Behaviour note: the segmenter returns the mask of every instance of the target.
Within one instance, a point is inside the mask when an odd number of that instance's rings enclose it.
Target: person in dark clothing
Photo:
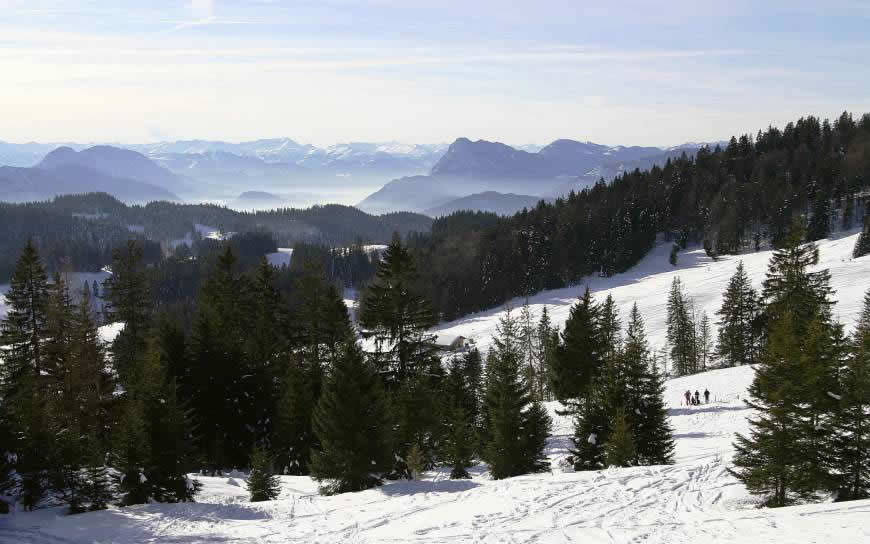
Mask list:
[[[704,395],[705,400],[705,404],[709,404],[710,393],[708,389],[705,388]]]
[[[686,402],[686,406],[689,406],[691,403],[691,394],[690,390],[687,390],[684,394]]]
[[[698,390],[696,390],[694,394],[694,404],[696,405],[700,405],[700,394]]]

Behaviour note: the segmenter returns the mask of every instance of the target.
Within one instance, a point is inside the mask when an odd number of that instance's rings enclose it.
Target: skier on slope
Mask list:
[[[684,394],[686,402],[686,406],[689,406],[691,403],[691,394],[690,390],[686,390],[686,391]]]
[[[694,404],[696,405],[700,405],[700,394],[698,390],[696,390],[694,394]]]
[[[705,400],[705,404],[709,404],[710,393],[708,389],[705,388],[704,395]]]

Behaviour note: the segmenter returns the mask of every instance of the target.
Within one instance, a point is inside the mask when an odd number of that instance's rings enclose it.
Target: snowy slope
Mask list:
[[[388,543],[399,542],[480,543],[513,542],[565,543],[644,542],[650,544],[684,542],[724,543],[870,543],[870,501],[817,504],[771,510],[756,508],[755,501],[729,473],[734,432],[746,432],[749,412],[741,400],[754,374],[751,367],[716,370],[667,382],[665,395],[676,441],[676,463],[671,466],[642,467],[581,473],[563,472],[559,461],[567,455],[572,431],[571,419],[556,415],[557,403],[547,405],[554,417],[554,429],[548,445],[553,472],[492,481],[483,465],[476,467],[470,481],[450,481],[445,471],[432,471],[419,482],[392,482],[378,489],[332,497],[318,496],[316,483],[305,477],[282,477],[282,496],[276,501],[251,504],[241,478],[199,478],[205,486],[197,504],[149,505],[71,516],[50,509],[0,518],[0,543],[219,542],[335,542]],[[718,306],[721,290],[734,269],[736,257],[710,263],[701,250],[680,254],[680,265],[673,270],[667,262],[668,247],[659,247],[628,274],[589,282],[597,293],[612,292],[625,316],[631,303],[637,299],[655,345],[664,340],[664,302],[672,276],[679,274],[700,308],[712,313]],[[835,312],[851,326],[870,278],[870,257],[854,260],[849,258],[855,235],[820,243],[822,266],[830,267],[839,303]],[[486,347],[499,313],[493,310],[438,328],[473,338]],[[575,288],[540,294],[531,301],[537,308],[547,303],[560,325],[579,290]],[[742,256],[750,276],[760,285],[769,252]],[[681,406],[682,392],[707,389],[712,392],[711,404],[694,407]]]
[[[763,251],[737,256],[724,256],[714,263],[700,247],[679,253],[677,267],[671,266],[668,260],[671,244],[662,244],[657,246],[634,267],[625,273],[606,278],[589,277],[583,285],[539,293],[529,299],[530,309],[537,320],[543,306],[547,305],[554,324],[562,328],[572,306],[587,284],[599,302],[610,293],[619,307],[620,315],[625,319],[635,301],[644,318],[650,341],[655,349],[665,345],[667,296],[674,277],[679,276],[686,292],[694,299],[697,312],[706,311],[714,324],[718,320],[714,314],[721,306],[723,292],[739,260],[743,260],[746,271],[756,288],[760,290],[772,251]],[[853,232],[841,237],[819,241],[820,262],[816,269],[829,269],[832,277],[831,285],[836,292],[834,297],[838,302],[834,309],[834,316],[850,328],[859,314],[864,294],[870,286],[870,255],[854,260],[851,256],[858,233]],[[486,349],[489,345],[497,323],[505,306],[471,315],[455,321],[437,326],[436,332],[464,336],[475,341],[479,348]],[[509,304],[518,311],[523,299],[516,299]]]

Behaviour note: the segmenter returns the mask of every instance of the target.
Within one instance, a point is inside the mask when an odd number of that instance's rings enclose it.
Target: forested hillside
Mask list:
[[[447,319],[496,305],[512,297],[569,285],[588,275],[608,276],[627,269],[647,253],[660,233],[682,247],[702,242],[710,255],[732,254],[780,245],[794,215],[808,218],[808,240],[818,240],[834,230],[860,224],[863,218],[867,187],[870,182],[870,113],[857,120],[845,112],[834,123],[809,116],[780,128],[772,128],[732,138],[726,147],[702,148],[693,157],[683,156],[645,171],[626,172],[609,184],[601,181],[592,187],[503,219],[484,214],[459,213],[434,221],[431,234],[412,237],[410,244],[421,269],[420,286],[428,291],[438,315]]]
[[[28,239],[32,239],[50,270],[54,270],[62,263],[68,263],[73,270],[91,271],[97,270],[111,261],[111,250],[132,237],[146,241],[146,255],[155,254],[159,259],[161,246],[168,251],[186,240],[189,246],[206,230],[238,233],[260,231],[270,234],[277,245],[291,247],[299,241],[335,247],[347,247],[359,240],[370,243],[388,242],[394,232],[429,231],[432,219],[422,215],[409,213],[394,213],[377,216],[367,214],[353,207],[338,205],[317,206],[305,209],[284,209],[248,213],[208,204],[184,205],[166,202],[153,202],[143,206],[128,206],[105,193],[60,196],[50,201],[21,204],[0,203],[0,228],[5,233],[0,242],[0,283],[10,276],[16,256]]]

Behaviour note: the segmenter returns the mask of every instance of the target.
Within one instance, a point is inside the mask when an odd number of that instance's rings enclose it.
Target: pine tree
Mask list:
[[[147,345],[147,338],[151,324],[152,303],[147,275],[144,267],[142,245],[131,239],[126,245],[113,251],[112,273],[104,284],[104,294],[110,303],[107,308],[110,320],[124,323],[124,327],[112,343],[112,356],[114,365],[123,383],[127,380],[128,374],[145,352]]]
[[[145,472],[145,467],[150,461],[149,457],[150,451],[144,412],[143,403],[137,399],[127,399],[124,403],[122,414],[113,435],[112,465],[118,472],[116,484],[121,494],[120,504],[125,505],[141,504],[149,502],[151,491]]]
[[[853,251],[853,258],[858,258],[870,254],[870,206],[867,206],[863,223],[863,227],[856,241]]]
[[[675,373],[680,376],[689,374],[695,371],[695,356],[696,350],[694,334],[694,321],[690,313],[691,300],[684,294],[679,276],[675,277],[672,284],[667,305],[667,336],[668,342],[671,347],[671,357]]]
[[[151,405],[151,414],[149,443],[152,450],[146,472],[154,499],[159,502],[191,502],[202,486],[199,482],[191,479],[186,475],[195,468],[198,458],[196,453],[191,412],[179,398],[175,381],[171,379],[168,383],[162,383],[158,391],[158,397],[150,399]]]
[[[272,460],[264,449],[255,447],[250,456],[251,462],[251,470],[248,478],[247,485],[250,496],[250,501],[255,502],[268,501],[277,499],[280,494],[280,480],[278,476],[274,474],[272,467]]]
[[[800,430],[792,423],[800,418],[798,405],[800,389],[794,377],[799,374],[799,364],[795,357],[801,347],[794,333],[793,320],[789,312],[779,318],[770,334],[768,344],[756,371],[755,377],[750,387],[747,405],[756,411],[757,416],[750,418],[750,432],[748,436],[737,434],[734,446],[736,450],[734,475],[743,482],[752,493],[765,496],[765,503],[769,506],[786,506],[794,501],[797,475],[801,462],[800,449],[795,447],[801,439]]]
[[[574,470],[581,471],[603,469],[606,465],[604,446],[611,432],[611,403],[610,392],[614,387],[613,362],[609,362],[606,366],[602,375],[597,377],[589,388],[574,418],[574,428],[572,458]]]
[[[634,447],[633,465],[668,464],[672,463],[674,444],[671,427],[668,421],[664,398],[664,384],[651,355],[642,317],[635,302],[630,315],[624,348],[621,356],[624,393],[620,397],[632,422],[632,439]]]
[[[442,412],[445,418],[444,446],[442,456],[452,467],[451,479],[470,478],[467,469],[472,463],[474,425],[477,407],[476,391],[473,390],[466,372],[466,357],[454,357],[449,364],[449,370],[444,390],[445,405]]]
[[[545,434],[549,424],[549,417],[538,408],[530,407],[531,402],[528,385],[523,379],[520,372],[521,354],[519,343],[519,325],[508,310],[499,322],[492,355],[488,361],[485,403],[487,414],[486,443],[484,449],[484,459],[489,465],[493,479],[500,479],[529,472],[540,463],[543,447],[539,439],[541,431]],[[526,440],[518,440],[524,433],[526,428]]]
[[[782,507],[799,499],[814,499],[821,492],[832,490],[832,422],[835,409],[834,399],[828,393],[837,388],[836,376],[842,361],[844,344],[841,327],[830,322],[829,277],[828,270],[810,273],[807,268],[818,263],[818,249],[812,244],[803,244],[803,226],[797,221],[792,226],[783,246],[775,252],[769,263],[764,295],[769,304],[765,311],[769,329],[768,340],[750,390],[749,404],[759,415],[750,421],[751,432],[748,437],[737,435],[735,463],[738,468],[734,473],[753,493],[765,495],[767,504]]]
[[[4,364],[0,366],[2,373],[2,404],[3,420],[9,423],[15,440],[9,446],[16,460],[15,469],[22,479],[22,501],[26,509],[32,509],[42,497],[46,486],[45,475],[54,440],[49,424],[49,402],[52,395],[52,381],[42,377],[47,362],[44,350],[47,337],[47,315],[50,297],[47,276],[35,247],[29,240],[17,261],[6,297],[9,309],[0,329],[0,345],[5,346]]]
[[[533,395],[537,395],[539,389],[537,383],[540,377],[536,371],[538,367],[536,360],[536,330],[532,320],[532,317],[527,298],[521,309],[519,318],[520,328],[520,342],[522,354],[522,358],[524,362],[524,372],[525,378],[530,385]]]
[[[428,365],[434,350],[434,336],[428,333],[428,328],[436,322],[428,299],[418,293],[416,282],[419,277],[412,255],[395,236],[378,266],[375,278],[364,293],[360,303],[359,323],[364,337],[374,339],[379,348],[386,346],[391,357],[390,366],[384,372],[388,378],[401,382],[419,367]]]
[[[626,467],[631,466],[635,454],[630,421],[623,408],[619,408],[613,416],[611,425],[612,431],[604,448],[605,453],[606,465],[612,467]]]
[[[106,509],[110,503],[114,501],[115,495],[108,469],[106,465],[106,452],[96,432],[92,432],[87,439],[88,448],[84,464],[84,471],[85,483],[83,491],[83,500],[88,503],[88,510],[93,511]]]
[[[864,307],[852,340],[850,354],[840,374],[840,406],[833,423],[836,434],[834,440],[835,461],[839,472],[838,500],[856,500],[870,497],[870,290],[864,297]]]
[[[255,439],[259,441],[268,440],[273,433],[272,415],[281,392],[277,385],[285,373],[279,364],[279,354],[286,349],[286,343],[281,334],[281,329],[285,319],[280,295],[275,287],[275,268],[269,264],[265,257],[261,257],[250,289],[249,300],[252,328],[246,338],[245,357],[248,361],[248,385],[244,391],[254,398],[252,410],[248,424],[254,428]]]
[[[55,454],[52,463],[54,489],[68,504],[72,513],[83,511],[87,507],[92,510],[103,508],[112,498],[105,461],[104,441],[110,427],[109,404],[112,387],[110,377],[107,373],[103,349],[92,313],[88,291],[83,291],[81,299],[75,310],[70,306],[69,297],[58,276],[52,289],[55,293],[49,319],[49,330],[64,328],[62,341],[57,340],[58,333],[52,333],[53,349],[64,350],[62,356],[56,357],[60,388],[52,403],[52,423],[57,435]]]
[[[599,319],[600,311],[587,286],[581,299],[572,307],[561,336],[561,342],[554,356],[550,370],[550,383],[556,398],[563,402],[569,402],[580,397],[602,365],[604,354],[607,348],[602,337]]]
[[[830,272],[826,270],[809,273],[808,268],[817,264],[819,260],[818,247],[813,243],[803,243],[805,228],[799,219],[792,224],[782,247],[773,253],[768,266],[767,276],[763,283],[763,297],[767,304],[765,311],[767,323],[772,324],[786,313],[791,313],[791,318],[796,336],[803,337],[810,322],[820,313],[829,314],[832,303],[829,298],[832,292],[830,285]]]
[[[234,370],[228,353],[223,348],[224,339],[220,337],[218,323],[214,311],[208,308],[201,308],[193,327],[189,349],[190,370],[186,373],[180,387],[184,398],[190,399],[194,420],[198,433],[198,448],[205,455],[204,466],[213,474],[217,474],[223,469],[234,464],[230,459],[227,431],[224,424],[237,416],[229,413],[236,407],[228,399],[230,383],[237,375]]]
[[[42,375],[51,377],[51,381],[55,383],[62,383],[66,381],[64,374],[68,368],[72,341],[71,336],[74,318],[73,305],[68,286],[59,273],[55,273],[53,282],[48,285],[49,296],[46,311],[44,355],[42,369]]]
[[[322,491],[328,494],[357,491],[379,485],[380,479],[379,474],[389,469],[390,465],[389,421],[387,407],[379,377],[373,367],[366,362],[358,345],[348,339],[333,360],[313,416],[315,433],[320,443],[319,450],[313,452],[311,462],[311,475],[323,484]]]
[[[484,379],[483,362],[478,350],[474,348],[462,355],[461,360],[462,373],[464,377],[465,393],[465,399],[463,405],[463,410],[466,414],[467,421],[471,427],[471,441],[472,451],[478,454],[482,451],[481,440],[483,433],[485,407],[484,406]]]
[[[534,473],[550,471],[550,463],[545,453],[548,438],[552,430],[552,421],[542,402],[534,400],[523,414],[524,419],[522,429],[524,438],[525,454],[528,463],[525,472]]]
[[[451,463],[450,479],[468,479],[470,476],[467,469],[472,463],[473,441],[472,428],[469,424],[469,418],[461,405],[455,405],[449,413],[448,428],[446,439],[446,457]]]
[[[536,349],[537,347],[536,359],[538,366],[537,373],[539,377],[538,384],[538,398],[544,400],[553,400],[552,392],[549,386],[548,370],[552,365],[555,352],[558,345],[559,338],[558,331],[554,329],[551,322],[546,304],[542,309],[541,316],[538,323],[536,333]]]
[[[717,356],[722,359],[724,365],[729,366],[752,364],[756,361],[756,349],[757,341],[753,323],[759,312],[759,302],[757,294],[752,287],[748,276],[745,271],[742,261],[740,261],[734,274],[729,281],[724,294],[722,308],[715,314],[720,316],[717,352]]]
[[[635,424],[633,428],[637,462],[644,465],[664,465],[673,463],[674,442],[672,429],[669,422],[664,398],[665,384],[654,362],[651,358],[648,363],[648,368],[643,391],[644,404],[635,418]]]
[[[408,451],[405,457],[409,473],[408,479],[412,480],[418,480],[425,469],[425,458],[422,450],[419,445],[414,443]]]
[[[284,473],[298,475],[308,473],[308,466],[312,447],[316,446],[312,424],[312,416],[316,400],[313,380],[318,379],[315,373],[319,373],[319,368],[314,367],[315,362],[307,360],[307,356],[290,356],[286,364],[287,369],[282,382],[282,393],[279,399],[275,414],[276,419],[273,442],[279,467],[283,467]]]
[[[714,351],[711,326],[709,318],[706,312],[703,312],[697,329],[698,331],[698,358],[700,366],[700,371],[706,371],[713,362]]]
[[[620,345],[622,340],[621,335],[622,324],[618,313],[618,309],[612,295],[608,294],[604,301],[600,306],[600,312],[599,320],[600,334],[604,349],[602,355],[606,358],[613,357]]]

